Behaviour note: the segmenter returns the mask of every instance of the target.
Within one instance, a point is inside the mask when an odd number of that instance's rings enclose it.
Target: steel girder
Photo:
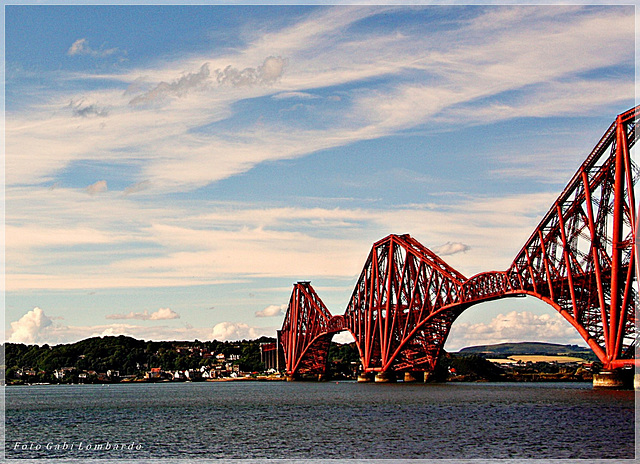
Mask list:
[[[636,107],[618,116],[532,234],[507,271],[482,273],[468,279],[408,235],[391,235],[374,244],[343,316],[332,316],[308,283],[298,283],[294,288],[283,328],[283,345],[286,355],[288,373],[305,372],[323,373],[326,365],[326,352],[334,332],[349,330],[355,338],[365,373],[410,370],[432,371],[454,321],[468,307],[479,302],[500,298],[527,295],[535,296],[553,306],[583,337],[607,369],[639,364],[635,356],[638,260],[638,228],[636,217],[634,189],[639,173],[629,154],[635,142],[635,127],[640,110]]]

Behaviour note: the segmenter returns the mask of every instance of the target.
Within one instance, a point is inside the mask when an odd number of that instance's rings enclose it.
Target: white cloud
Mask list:
[[[222,322],[215,325],[211,333],[211,339],[221,341],[234,341],[246,339],[255,339],[264,336],[273,336],[276,330],[272,328],[250,327],[247,323],[227,322]]]
[[[272,317],[284,315],[284,314],[289,304],[283,304],[281,305],[270,305],[262,310],[256,312],[255,315],[257,317]]]
[[[433,249],[434,253],[440,256],[445,256],[454,254],[469,251],[469,246],[459,242],[448,242]]]
[[[346,331],[336,333],[332,339],[333,342],[341,344],[349,344],[354,342],[355,340],[353,336],[350,332]]]
[[[214,83],[220,86],[247,87],[258,85],[272,85],[281,78],[288,61],[282,57],[268,56],[259,67],[249,67],[242,69],[229,65],[222,69],[217,69],[211,72],[209,62],[202,64],[197,72],[187,73],[169,83],[162,81],[150,90],[131,99],[128,104],[135,106],[158,103],[169,97],[184,97],[194,91],[203,91],[211,88]],[[124,94],[128,95],[132,94],[135,88],[141,86],[142,82],[137,78],[129,87]]]
[[[71,46],[67,52],[70,55],[83,54],[87,48],[87,40],[85,39],[77,39]]]
[[[196,73],[188,73],[169,83],[163,81],[151,90],[130,100],[129,104],[134,106],[160,102],[169,96],[182,97],[192,91],[206,88],[210,73],[209,67],[208,63],[204,63]]]
[[[319,98],[318,96],[305,92],[293,91],[291,92],[282,92],[272,96],[272,98],[277,100],[284,99],[315,99]]]
[[[49,328],[52,324],[52,320],[38,307],[36,307],[23,316],[17,321],[11,322],[12,333],[8,341],[16,343],[33,344],[40,343],[45,338]]]
[[[462,322],[453,324],[446,345],[447,351],[456,351],[464,347],[480,345],[514,342],[535,341],[566,344],[577,344],[584,345],[585,343],[573,326],[557,312],[539,315],[528,311],[520,312],[513,311],[506,314],[500,314],[488,322],[472,323]]]
[[[156,311],[150,314],[150,320],[158,320],[171,319],[175,319],[180,317],[179,314],[178,314],[169,308],[160,308]]]
[[[149,320],[164,320],[181,318],[179,314],[169,308],[161,308],[156,311],[151,313],[146,310],[141,313],[137,313],[131,312],[127,314],[115,314],[107,315],[105,319],[126,319]]]
[[[142,181],[131,185],[128,187],[123,191],[123,195],[129,195],[147,190],[151,187],[151,182],[149,181]]]
[[[87,38],[82,38],[75,41],[70,47],[67,52],[68,56],[81,55],[88,55],[96,57],[104,57],[112,55],[120,52],[118,48],[105,49],[101,49],[97,50],[90,47]]]
[[[94,195],[105,192],[108,190],[107,182],[104,180],[100,180],[93,184],[88,186],[85,191],[91,195]]]
[[[245,68],[241,70],[237,69],[230,65],[223,69],[217,69],[214,73],[214,78],[217,83],[221,85],[230,85],[236,87],[259,85],[269,85],[274,83],[281,78],[288,60],[281,57],[270,56],[264,60],[262,64],[256,68]]]

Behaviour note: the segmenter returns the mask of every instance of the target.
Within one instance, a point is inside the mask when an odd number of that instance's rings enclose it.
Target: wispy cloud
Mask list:
[[[256,68],[246,68],[239,70],[230,65],[223,69],[219,69],[214,72],[214,78],[217,83],[221,85],[230,85],[236,87],[259,85],[269,85],[274,83],[282,77],[287,63],[287,59],[277,56],[270,56],[264,60],[262,64]]]
[[[95,183],[90,185],[86,188],[86,192],[90,194],[91,195],[96,195],[100,193],[106,192],[108,189],[107,182],[104,180],[100,180],[102,181],[98,181]]]
[[[181,318],[179,314],[169,308],[161,308],[156,311],[151,313],[146,310],[142,313],[138,312],[137,313],[131,312],[127,314],[112,314],[105,316],[107,320],[108,319],[123,320],[129,319],[144,320],[164,320]]]
[[[272,96],[272,98],[277,100],[288,99],[314,99],[321,98],[316,95],[310,93],[304,92],[299,92],[294,91],[290,92],[282,92]]]
[[[80,245],[92,245],[111,244],[126,240],[127,233],[118,234],[110,230],[102,230],[88,225],[80,226],[59,227],[51,224],[24,224],[19,226],[11,225],[5,225],[5,238],[7,245],[10,249],[10,257],[12,252],[27,252],[38,256],[44,249],[74,247]]]
[[[72,100],[67,107],[71,108],[74,116],[85,117],[91,117],[93,116],[104,117],[108,116],[108,110],[104,108],[100,108],[97,104],[89,104],[82,99],[78,101],[74,101]]]
[[[257,208],[252,205],[190,202],[169,207],[143,208],[129,197],[110,191],[108,201],[93,201],[85,196],[87,205],[78,211],[78,202],[66,199],[68,193],[55,191],[33,203],[31,194],[22,199],[10,188],[7,199],[23,214],[24,224],[17,224],[14,216],[7,227],[7,288],[11,290],[34,288],[97,288],[114,287],[185,286],[237,281],[253,277],[317,278],[323,275],[349,279],[358,274],[373,242],[391,233],[410,233],[429,248],[436,249],[445,242],[448,253],[447,262],[467,276],[490,268],[506,269],[539,220],[555,199],[555,194],[518,195],[457,200],[443,205],[413,204],[389,210],[354,208]],[[76,248],[82,244],[99,246],[104,251],[87,256]],[[73,215],[47,216],[46,211],[74,211]],[[30,226],[29,220],[34,217],[43,218],[39,227]],[[39,265],[37,270],[29,266]]]
[[[248,87],[259,85],[269,85],[273,84],[282,77],[287,62],[286,58],[269,56],[257,67],[249,67],[242,69],[238,69],[232,65],[211,72],[209,62],[201,65],[199,71],[185,74],[169,83],[162,81],[150,90],[129,100],[129,104],[133,106],[158,103],[169,97],[184,97],[190,92],[207,90],[215,86]],[[126,95],[133,93],[133,88],[131,84],[125,93]]]
[[[142,181],[131,185],[125,188],[123,192],[123,195],[129,195],[147,190],[151,187],[151,182],[149,181]]]
[[[162,79],[150,90],[135,96],[112,93],[87,94],[95,103],[76,109],[82,115],[102,115],[102,127],[91,126],[90,117],[83,126],[62,121],[44,108],[35,115],[12,115],[7,122],[7,182],[31,183],[40,180],[39,176],[51,176],[63,166],[76,159],[91,159],[98,148],[103,159],[116,159],[124,149],[143,164],[143,173],[156,189],[188,190],[239,174],[265,161],[299,157],[321,150],[388,135],[428,123],[436,130],[448,130],[451,124],[476,124],[513,118],[584,114],[584,110],[616,107],[633,100],[633,79],[619,74],[598,80],[586,77],[591,70],[633,63],[633,14],[624,9],[587,10],[554,8],[558,17],[548,14],[549,7],[528,7],[492,9],[464,23],[455,31],[433,33],[411,36],[393,34],[344,40],[339,32],[360,19],[380,13],[379,9],[337,7],[312,15],[303,22],[282,31],[270,33],[237,54],[213,58],[204,56],[167,64],[163,69],[149,68],[111,77],[130,85],[145,76],[145,82],[180,73],[182,69],[200,69],[177,78]],[[340,111],[323,130],[302,130],[263,121],[261,126],[234,126],[234,130],[209,133],[201,129],[233,115],[233,103],[267,95],[308,95],[310,90],[346,83],[357,86],[348,98],[342,99]],[[398,75],[397,84],[367,88],[369,78]],[[28,172],[14,165],[13,157],[31,152]],[[160,114],[157,107],[143,111],[141,105],[161,101],[167,105]],[[213,91],[212,84],[226,84],[227,92]],[[243,66],[249,59],[263,64]],[[523,48],[523,44],[535,43],[540,46]],[[76,48],[81,51],[87,45],[83,41]]]
[[[170,83],[162,82],[149,91],[130,100],[129,104],[134,106],[159,102],[170,96],[180,97],[185,95],[190,92],[206,88],[210,74],[208,63],[204,63],[200,68],[198,72],[186,74]]]
[[[95,49],[90,46],[88,40],[85,38],[80,38],[73,43],[67,51],[68,56],[87,55],[97,57],[104,57],[120,53],[122,53],[118,48],[114,48],[104,49],[106,48]]]
[[[448,242],[444,244],[433,249],[433,250],[437,255],[442,256],[452,255],[458,253],[465,252],[469,250],[469,246],[459,242]]]

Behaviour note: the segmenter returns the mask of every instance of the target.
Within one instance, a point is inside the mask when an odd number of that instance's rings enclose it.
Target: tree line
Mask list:
[[[5,343],[5,354],[6,378],[11,379],[19,369],[29,368],[37,372],[40,377],[44,372],[47,376],[44,380],[51,380],[49,376],[56,370],[63,368],[72,368],[78,371],[93,371],[103,373],[111,370],[119,372],[121,376],[141,374],[156,366],[166,370],[180,370],[197,369],[204,365],[217,362],[215,357],[211,358],[211,354],[224,354],[226,358],[233,356],[243,372],[263,371],[260,355],[260,344],[274,342],[274,338],[265,337],[255,340],[245,340],[232,342],[210,341],[145,341],[121,335],[117,336],[93,337],[74,343],[51,346],[46,344],[40,346],[15,343]]]

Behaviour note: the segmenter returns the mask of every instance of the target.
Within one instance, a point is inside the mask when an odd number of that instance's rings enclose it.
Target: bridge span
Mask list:
[[[343,315],[332,316],[309,282],[298,282],[294,286],[279,339],[285,355],[286,371],[289,376],[312,374],[321,376],[325,373],[328,349],[334,333],[347,330],[353,335],[359,352],[364,377],[376,375],[379,381],[402,374],[409,378],[428,377],[433,371],[453,323],[464,310],[477,303],[507,297],[532,296],[544,301],[557,311],[576,329],[608,371],[637,366],[636,345],[636,309],[638,301],[637,277],[639,272],[636,215],[634,190],[639,172],[630,155],[635,142],[635,127],[640,114],[639,106],[620,114],[607,130],[538,225],[506,271],[481,273],[467,278],[409,235],[390,235],[374,243]]]

